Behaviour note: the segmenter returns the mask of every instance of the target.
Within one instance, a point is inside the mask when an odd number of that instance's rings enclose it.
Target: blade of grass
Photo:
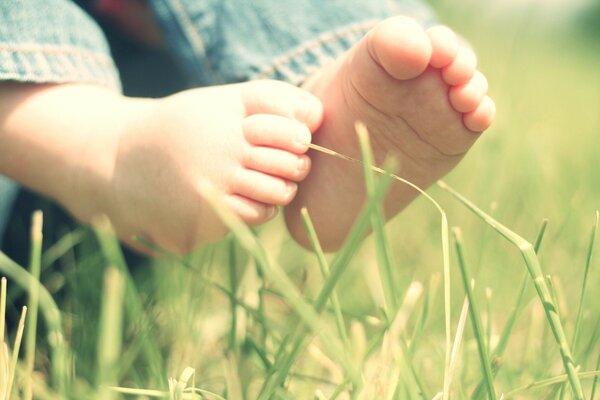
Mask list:
[[[449,192],[462,203],[518,248],[521,253],[534,284],[536,291],[544,309],[549,324],[555,340],[558,345],[563,365],[567,374],[576,399],[583,400],[584,398],[580,380],[577,371],[567,339],[555,305],[545,281],[541,266],[532,245],[523,238],[500,223],[484,212],[445,183],[439,180],[438,185]]]
[[[314,226],[306,208],[304,206],[301,210],[301,214],[304,225],[308,234],[308,237],[316,256],[323,279],[327,279],[330,273],[330,268],[317,236]],[[346,329],[345,323],[337,293],[335,289],[334,289],[331,295],[331,304],[333,309],[336,325],[346,353],[350,352],[348,335]]]
[[[3,342],[0,345],[0,400],[6,400],[10,398],[9,390],[11,389],[9,386],[9,382],[10,366],[8,345]]]
[[[393,274],[394,269],[389,241],[384,228],[385,222],[383,215],[383,208],[381,204],[377,204],[371,218],[371,223],[375,239],[374,241],[375,245],[382,286],[384,297],[384,309],[388,320],[394,315],[397,307],[397,291]],[[375,194],[375,179],[372,168],[373,163],[373,155],[369,139],[369,135],[364,124],[357,122],[355,128],[357,133],[361,151],[362,163],[364,177],[367,196],[371,199]]]
[[[27,313],[27,308],[25,305],[22,309],[22,311],[18,325],[17,331],[14,344],[9,372],[8,382],[6,390],[7,395],[6,400],[10,400],[15,377],[16,373],[18,358],[19,353],[23,335],[25,325],[25,321]]]
[[[464,332],[469,309],[469,301],[468,296],[465,296],[459,317],[451,354],[451,358],[450,365],[451,372],[453,372],[456,365],[458,361],[458,354],[462,340],[464,336]]]
[[[132,395],[141,397],[154,398],[166,398],[170,396],[168,391],[148,389],[144,389],[121,387],[110,387],[111,390],[117,393],[128,395]],[[191,394],[193,392],[201,395],[209,399],[224,400],[228,400],[223,397],[210,391],[197,388],[187,388],[184,392],[184,394]]]
[[[100,321],[97,352],[98,363],[96,377],[97,375],[97,385],[100,390],[98,398],[110,400],[114,398],[114,392],[108,389],[108,387],[117,385],[119,373],[118,364],[120,356],[122,344],[122,324],[123,314],[124,280],[123,275],[114,267],[108,267],[105,272]]]
[[[528,277],[529,275],[527,271],[524,271],[517,299],[509,317],[504,327],[499,340],[491,356],[492,364],[492,373],[495,376],[501,367],[503,357],[516,322],[525,305],[525,296],[529,281]],[[538,255],[548,224],[548,220],[544,219],[536,237],[534,246],[534,250]],[[483,377],[470,397],[474,399],[478,399],[482,397],[485,389],[485,383]]]
[[[7,397],[10,397],[10,393],[7,388],[9,380],[9,374],[11,370],[9,365],[8,346],[4,341],[5,320],[6,312],[6,302],[7,282],[5,277],[2,277],[0,281],[0,400],[6,400]]]
[[[257,260],[255,258],[254,262],[257,276],[260,282],[260,284],[257,290],[258,300],[256,311],[261,321],[264,321],[264,323],[260,325],[261,331],[260,340],[261,338],[261,345],[263,349],[267,348],[268,335],[270,330],[267,321],[266,313],[265,308],[265,292],[267,287],[266,278],[263,269]]]
[[[162,384],[165,376],[167,376],[164,366],[165,364],[152,330],[152,324],[143,307],[139,294],[128,269],[125,259],[108,218],[104,216],[99,216],[92,221],[92,226],[100,246],[101,250],[109,265],[113,266],[122,274],[125,284],[124,304],[126,305],[126,313],[131,322],[139,323],[139,334],[137,338],[141,343],[141,353],[145,358],[153,377],[155,385]]]
[[[6,302],[7,282],[6,278],[2,277],[0,281],[0,345],[4,344],[5,323],[6,307]]]
[[[39,285],[31,285],[29,288],[28,306],[30,318],[25,335],[25,347],[24,351],[25,363],[25,383],[24,399],[29,400],[33,399],[32,378],[34,366],[37,331],[37,321],[39,298]],[[39,281],[41,270],[42,237],[43,217],[42,212],[38,210],[32,214],[31,229],[30,235],[31,240],[30,259],[29,271],[34,280]]]
[[[441,217],[441,237],[443,264],[444,284],[444,304],[445,326],[445,346],[444,379],[443,400],[449,400],[449,387],[448,382],[450,373],[449,369],[452,340],[451,335],[451,296],[450,267],[449,244],[448,223],[446,214],[439,204],[431,196],[418,186],[407,180],[395,174],[391,174],[388,168],[381,168],[373,165],[369,165],[372,170],[390,176],[391,178],[411,187],[422,195],[434,205],[439,212]],[[308,143],[307,146],[312,149],[347,161],[363,163],[359,160],[318,145]],[[337,254],[341,254],[340,250]]]
[[[411,356],[413,356],[425,327],[428,321],[431,308],[434,303],[435,297],[439,284],[440,275],[436,273],[431,277],[428,289],[423,301],[422,310],[418,317],[410,342],[410,346],[409,348]]]
[[[589,273],[594,249],[595,241],[598,229],[600,218],[600,211],[596,211],[595,220],[592,229],[589,242],[585,266],[582,284],[582,288],[580,292],[579,306],[578,309],[572,341],[571,348],[574,353],[576,352],[580,334],[581,322],[585,305],[585,298],[587,293]]]
[[[485,340],[486,338],[485,345],[486,349],[491,352],[492,325],[492,314],[491,307],[492,289],[488,287],[485,289],[486,305],[486,317]]]
[[[459,267],[465,291],[469,300],[470,306],[469,312],[472,326],[476,340],[481,364],[483,371],[488,395],[489,399],[494,400],[497,398],[493,380],[488,350],[486,347],[486,342],[485,333],[483,329],[478,308],[478,304],[476,303],[471,285],[469,276],[463,251],[462,236],[461,232],[459,228],[454,228],[453,230]]]
[[[600,212],[596,211],[594,224],[593,224],[590,237],[582,282],[582,288],[580,292],[580,296],[579,303],[571,345],[572,352],[576,354],[579,339],[581,322],[585,305],[585,299],[587,291],[589,273],[598,225],[600,216]],[[564,383],[560,389],[560,394],[559,398],[563,400],[566,393],[566,388]]]
[[[329,276],[325,281],[315,301],[315,310],[320,313],[324,308],[339,279],[343,273],[348,267],[351,259],[357,250],[367,230],[371,214],[374,210],[375,204],[381,200],[387,191],[391,182],[391,175],[384,175],[383,179],[377,185],[377,195],[372,199],[368,199],[342,247],[335,255],[331,263],[331,272]],[[307,341],[306,332],[304,329],[298,329],[292,336],[286,350],[281,352],[282,356],[276,358],[275,363],[270,374],[268,374],[259,394],[259,400],[263,400],[270,399],[275,392],[276,388],[280,386],[284,381],[289,372],[289,370]]]
[[[569,378],[567,374],[562,374],[557,376],[537,381],[531,383],[512,390],[506,393],[505,394],[505,398],[510,398],[517,394],[524,392],[531,389],[536,389],[544,387],[558,384],[563,382],[567,382]],[[600,370],[580,372],[579,371],[578,376],[579,379],[590,379],[592,378],[597,379],[600,375]]]
[[[85,231],[82,229],[76,229],[76,230],[69,232],[46,250],[45,251],[42,257],[42,269],[43,271],[63,256],[74,247],[83,241],[85,237]]]
[[[596,375],[594,378],[592,385],[590,399],[595,399],[595,396],[596,390],[600,375]],[[600,355],[599,353],[596,364],[596,368],[595,368],[597,371],[600,370]]]
[[[228,267],[229,273],[230,295],[230,302],[231,324],[229,334],[229,347],[232,351],[236,346],[237,322],[237,287],[238,289],[237,265],[236,248],[235,243],[231,237],[228,243]]]
[[[409,357],[407,347],[403,335],[405,334],[406,326],[418,300],[421,296],[423,291],[423,285],[417,281],[413,281],[407,290],[403,300],[390,325],[386,332],[389,338],[392,342],[389,347],[389,352],[391,357],[391,361],[397,366],[397,378],[402,376],[407,384],[405,386],[410,393],[409,399],[418,397],[417,390],[424,394],[424,389],[414,367],[412,358]],[[388,389],[389,397],[395,392]],[[408,371],[409,376],[405,376],[407,373],[403,371]]]
[[[195,374],[195,370],[190,367],[186,367],[181,374],[179,379],[175,387],[175,400],[183,400],[184,396],[184,391],[186,388],[190,379],[194,379],[193,378]]]
[[[64,396],[68,391],[69,382],[67,373],[68,357],[68,347],[64,337],[61,314],[56,304],[45,287],[22,267],[13,261],[0,251],[0,272],[6,275],[23,288],[28,290],[32,287],[36,287],[39,295],[39,306],[46,323],[47,333],[47,339],[52,352],[52,372],[54,384],[58,394]]]
[[[303,297],[294,284],[283,270],[271,263],[262,245],[243,222],[227,208],[221,204],[220,198],[215,189],[206,185],[202,190],[204,197],[211,205],[221,219],[229,228],[241,244],[254,258],[263,274],[278,286],[287,301],[302,319],[304,324],[294,332],[303,332],[304,334],[300,339],[304,342],[308,329],[317,333],[327,349],[337,361],[341,362],[346,372],[353,376],[357,375],[347,353],[344,352],[332,338],[326,326],[320,325],[319,316],[323,303],[320,310],[315,310]],[[279,383],[271,388],[272,392],[268,395],[271,396],[279,385]],[[289,372],[289,366],[285,372]],[[273,368],[278,370],[277,365]]]

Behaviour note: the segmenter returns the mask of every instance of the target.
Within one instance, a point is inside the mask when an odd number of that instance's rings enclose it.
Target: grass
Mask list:
[[[28,269],[0,253],[0,275],[4,276],[0,301],[0,399],[26,398],[30,388],[34,399],[387,399],[502,398],[507,399],[576,398],[595,399],[600,391],[600,313],[594,297],[600,288],[597,248],[600,169],[597,165],[597,150],[600,139],[600,79],[596,66],[600,60],[597,44],[565,26],[544,27],[518,13],[510,21],[483,19],[459,25],[461,11],[445,1],[436,2],[449,24],[473,40],[499,109],[498,122],[443,184],[426,192],[440,205],[438,211],[424,196],[384,227],[379,202],[389,185],[398,184],[389,174],[372,173],[367,135],[360,134],[369,200],[341,251],[331,255],[322,252],[307,211],[303,215],[315,253],[302,252],[283,232],[280,220],[254,232],[215,203],[232,232],[231,238],[186,257],[163,257],[145,266],[128,263],[105,220],[98,220],[93,229],[75,228],[55,241],[41,241],[40,216],[36,220]],[[452,243],[439,212],[463,233]],[[367,240],[362,237],[369,227],[375,232]],[[36,326],[35,308],[39,309],[40,323]],[[19,358],[22,337],[27,344]]]

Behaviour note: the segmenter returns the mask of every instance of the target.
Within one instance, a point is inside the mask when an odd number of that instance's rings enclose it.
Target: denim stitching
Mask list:
[[[275,59],[272,65],[264,68],[255,75],[256,79],[263,79],[271,77],[278,73],[284,76],[293,84],[300,84],[304,77],[297,73],[289,73],[291,64],[296,64],[304,66],[305,72],[309,70],[317,70],[320,66],[308,66],[301,62],[301,58],[310,54],[316,57],[319,63],[328,61],[333,58],[329,56],[322,57],[327,54],[323,47],[329,47],[336,42],[338,43],[350,39],[359,35],[363,35],[379,22],[379,20],[369,20],[358,24],[354,24],[336,32],[330,32],[323,34],[316,39],[307,42],[294,49],[290,52]]]
[[[105,54],[92,52],[69,46],[59,45],[44,45],[28,44],[12,45],[0,44],[0,52],[37,53],[52,54],[70,56],[74,56],[91,59],[100,63],[113,66],[113,62],[111,58]]]
[[[59,83],[79,81],[98,83],[116,89],[121,89],[117,71],[111,58],[103,53],[98,53],[70,46],[23,44],[14,45],[0,44],[0,58],[4,61],[0,71],[0,78],[4,79],[31,82],[50,82]]]
[[[201,34],[194,26],[188,15],[185,11],[184,6],[182,5],[180,0],[172,0],[171,4],[173,5],[172,11],[178,16],[177,20],[187,34],[187,38],[189,42],[197,53],[198,54],[203,56],[206,52],[206,47],[203,38]]]

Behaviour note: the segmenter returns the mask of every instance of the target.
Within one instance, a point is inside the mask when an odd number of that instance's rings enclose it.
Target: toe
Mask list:
[[[449,85],[459,85],[467,83],[473,76],[476,70],[477,64],[477,59],[474,52],[468,46],[460,46],[454,59],[451,63],[442,69],[442,76],[445,82]]]
[[[276,216],[278,210],[276,206],[264,204],[242,196],[233,194],[235,195],[226,195],[224,199],[226,205],[244,221],[247,225],[254,225],[266,222]]]
[[[402,80],[411,79],[421,74],[426,68],[430,60],[432,49],[431,42],[423,29],[414,19],[402,16],[390,18],[382,22],[369,33],[366,39],[368,53],[386,72],[396,79]]]
[[[430,65],[436,68],[441,68],[450,64],[456,57],[458,49],[458,40],[456,35],[452,30],[445,26],[435,26],[427,30],[427,33],[430,39],[432,48],[432,53],[430,63]]]
[[[496,112],[496,108],[495,104],[491,98],[486,95],[476,109],[468,113],[464,114],[463,119],[465,126],[470,130],[474,132],[482,132],[490,126],[494,118]]]
[[[243,160],[244,167],[288,180],[299,182],[306,177],[310,169],[310,158],[305,155],[298,155],[291,152],[273,148],[260,146],[253,146],[246,150]]]
[[[451,104],[456,111],[463,112],[469,112],[475,110],[482,100],[487,92],[488,84],[486,79],[483,74],[477,71],[469,82],[463,85],[452,86],[449,90],[449,99]]]
[[[261,114],[254,114],[244,119],[242,125],[242,130],[247,141],[251,144],[257,146],[266,146],[280,149],[299,154],[305,153],[308,149],[307,144],[311,142],[311,133],[307,126],[293,119],[277,115]]]
[[[242,169],[233,177],[231,191],[235,194],[245,197],[258,202],[273,205],[288,205],[293,199],[297,191],[297,184],[294,182],[253,170],[249,169]]]
[[[269,80],[258,80],[243,84],[242,96],[247,115],[260,114],[271,114],[295,119],[308,127],[310,131],[316,130],[321,123],[323,115],[323,109],[320,100],[309,92],[284,82]]]

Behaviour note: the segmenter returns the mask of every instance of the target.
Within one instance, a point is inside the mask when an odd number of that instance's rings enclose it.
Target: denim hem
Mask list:
[[[295,85],[300,85],[311,75],[340,55],[344,53],[363,37],[368,31],[381,21],[380,19],[374,19],[346,26],[338,30],[325,33],[321,35],[317,38],[304,43],[285,54],[274,59],[272,64],[261,69],[251,76],[252,79],[274,79],[287,81]]]
[[[71,46],[59,45],[19,43],[14,45],[8,44],[0,44],[0,80],[9,80],[21,82],[44,83],[63,83],[74,82],[98,84],[120,92],[121,86],[117,70],[111,58],[106,54],[87,50]]]

